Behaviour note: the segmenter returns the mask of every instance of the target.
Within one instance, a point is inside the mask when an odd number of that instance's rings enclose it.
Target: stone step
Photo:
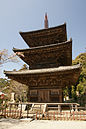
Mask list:
[[[30,110],[29,111],[30,113],[34,112],[33,113],[39,112],[42,113],[46,111],[46,104],[33,104]]]

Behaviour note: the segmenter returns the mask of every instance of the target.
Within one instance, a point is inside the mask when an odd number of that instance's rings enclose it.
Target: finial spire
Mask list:
[[[45,13],[44,25],[44,28],[47,29],[48,29],[48,20],[47,13]]]

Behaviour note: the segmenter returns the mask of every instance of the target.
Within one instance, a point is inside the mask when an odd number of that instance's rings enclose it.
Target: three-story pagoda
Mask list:
[[[9,78],[19,82],[28,86],[28,101],[31,102],[63,102],[63,88],[65,88],[67,86],[71,87],[70,86],[75,84],[77,81],[81,71],[81,69],[80,65],[76,65],[72,66],[72,39],[68,40],[67,41],[66,23],[62,24],[62,25],[50,28],[48,28],[48,22],[47,15],[45,15],[45,29],[29,32],[20,32],[20,34],[29,47],[28,49],[19,49],[13,48],[13,50],[23,61],[29,65],[29,70],[15,71],[5,71],[6,76],[10,77]]]

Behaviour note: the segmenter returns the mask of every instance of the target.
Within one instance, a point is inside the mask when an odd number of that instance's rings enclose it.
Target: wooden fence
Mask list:
[[[34,111],[34,107],[32,111],[29,110],[31,110],[31,106],[33,105],[29,104],[26,104],[27,109],[26,107],[24,110],[23,104],[9,104],[11,105],[4,107],[6,108],[2,107],[0,110],[0,117],[11,118],[17,119],[24,118],[30,118],[38,120],[67,120],[65,121],[70,120],[82,120],[86,121],[86,110],[76,110],[78,111],[74,110],[76,111],[72,110],[71,111],[69,110],[70,111],[67,110],[58,112],[60,111],[54,107],[55,109],[54,111],[51,107],[52,110],[50,110],[50,107],[47,107],[47,111],[45,111],[41,110],[41,106],[37,107],[36,108],[40,109],[39,110],[38,112],[37,109],[35,110],[37,111]]]
[[[27,112],[25,116],[24,116],[23,112],[22,112],[19,110],[11,110],[11,112],[7,109],[2,110],[0,112],[0,116],[7,118],[11,118],[18,119],[19,117],[19,119],[24,117],[30,117],[37,120],[65,120],[63,121],[67,120],[65,121],[70,120],[82,120],[86,121],[86,111],[75,112],[69,113],[71,112],[60,112],[62,113],[54,112],[47,112],[43,113],[41,112],[37,112],[32,114],[28,113],[27,115]]]
[[[22,114],[20,110],[11,110],[11,111],[7,109],[4,109],[0,110],[0,116],[6,118],[15,118],[13,119],[21,118]]]
[[[69,113],[71,112],[67,112],[65,111],[60,113],[56,112],[46,112],[42,115],[40,112],[36,112],[36,116],[35,114],[34,119],[39,120],[60,120],[63,121],[61,120],[66,121],[70,120],[68,121],[73,120],[78,120],[82,121],[80,120],[86,121],[86,111],[74,112],[76,111]]]

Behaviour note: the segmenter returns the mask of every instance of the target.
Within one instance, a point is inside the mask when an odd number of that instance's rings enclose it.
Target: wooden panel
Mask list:
[[[46,89],[50,88],[55,89],[57,88],[58,89],[62,87],[62,88],[66,86],[69,86],[75,84],[79,76],[81,71],[80,68],[75,70],[62,71],[58,72],[59,71],[50,73],[42,73],[38,74],[26,75],[28,74],[24,75],[20,74],[22,75],[14,75],[16,76],[12,75],[14,76],[9,75],[9,78],[13,79],[21,83],[28,85],[30,88],[31,89],[35,90],[36,89],[41,89],[45,88]]]
[[[49,92],[51,91],[48,90],[39,90],[38,93],[38,98],[39,100],[37,101],[42,102],[49,102],[50,100]]]
[[[51,68],[61,66],[68,66],[72,64],[72,41],[68,41],[68,42],[58,46],[59,45],[57,45],[50,47],[42,48],[38,49],[34,49],[28,50],[23,53],[24,54],[24,58],[23,56],[19,57],[26,62],[28,65],[29,63],[29,69],[34,69],[47,68]],[[22,53],[21,51],[20,53]]]
[[[45,45],[54,44],[57,42],[63,42],[67,40],[66,25],[67,24],[63,24],[63,25],[51,28],[41,30],[30,32],[23,32],[25,33],[21,32],[20,34],[28,45],[30,46],[28,47],[34,47],[41,46]]]

